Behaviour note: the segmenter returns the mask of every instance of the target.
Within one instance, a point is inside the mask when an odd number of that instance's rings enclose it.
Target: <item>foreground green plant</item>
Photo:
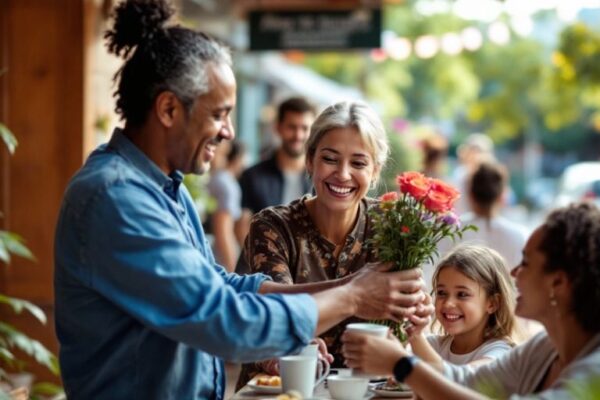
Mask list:
[[[8,387],[12,386],[10,371],[24,371],[25,362],[17,357],[14,351],[18,350],[33,358],[36,362],[46,367],[55,375],[59,376],[59,367],[57,358],[40,342],[31,338],[12,325],[0,320],[0,383]],[[7,265],[11,262],[11,254],[31,260],[35,260],[34,256],[26,246],[22,237],[12,232],[0,230],[0,260]],[[48,321],[42,309],[30,302],[25,300],[11,297],[0,293],[0,304],[10,307],[15,314],[27,313],[31,315],[41,323],[45,325]],[[32,385],[30,399],[37,399],[41,396],[55,396],[62,393],[62,387],[46,382]],[[4,124],[0,123],[0,136],[10,154],[14,154],[18,142],[14,136]],[[13,398],[6,390],[0,389],[0,400],[9,400]]]

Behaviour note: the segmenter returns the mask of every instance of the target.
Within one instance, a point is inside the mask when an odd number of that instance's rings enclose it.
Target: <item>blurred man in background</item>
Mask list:
[[[308,138],[311,126],[316,114],[314,107],[304,98],[294,97],[286,100],[280,104],[277,115],[276,132],[281,142],[273,156],[244,171],[240,180],[242,191],[242,207],[253,214],[267,207],[276,205],[285,204],[300,197],[310,191],[310,182],[305,171],[305,143]]]

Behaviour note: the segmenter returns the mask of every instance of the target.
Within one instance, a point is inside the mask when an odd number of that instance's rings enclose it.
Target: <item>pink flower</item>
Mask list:
[[[384,194],[379,197],[379,200],[382,202],[394,202],[398,200],[398,193],[394,191],[393,192],[389,192]]]
[[[424,202],[425,207],[431,211],[440,213],[448,211],[452,209],[454,202],[458,199],[460,195],[458,191],[449,185],[438,179],[431,179],[431,184],[429,192],[427,192]]]
[[[430,189],[431,183],[431,179],[418,172],[409,171],[402,174],[397,177],[397,183],[401,192],[406,193],[418,200],[420,200],[427,194]]]

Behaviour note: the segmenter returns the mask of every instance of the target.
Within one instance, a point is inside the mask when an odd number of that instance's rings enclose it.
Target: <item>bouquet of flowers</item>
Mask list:
[[[433,257],[438,255],[437,245],[439,241],[446,237],[450,238],[454,241],[457,237],[461,239],[464,232],[476,228],[471,225],[462,228],[458,217],[452,210],[454,203],[460,195],[456,189],[440,180],[427,177],[417,172],[405,172],[397,177],[398,191],[386,193],[380,197],[381,204],[370,212],[373,221],[374,235],[368,242],[378,255],[379,260],[386,262],[393,262],[397,271],[420,267],[424,263],[428,261],[433,264]],[[391,326],[397,336],[403,341],[406,337],[403,325],[386,320],[385,325]]]

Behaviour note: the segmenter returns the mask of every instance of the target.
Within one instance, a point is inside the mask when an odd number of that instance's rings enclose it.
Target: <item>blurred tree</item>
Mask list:
[[[564,29],[560,36],[558,48],[552,55],[552,63],[553,67],[545,82],[546,88],[556,95],[546,99],[544,104],[546,112],[545,123],[549,129],[556,130],[577,122],[583,121],[593,126],[596,130],[600,132],[600,32],[595,31],[583,23],[578,22]]]
[[[600,146],[596,132],[600,132],[600,33],[580,23],[565,28],[559,38],[557,50],[553,52],[548,43],[522,37],[511,31],[511,41],[500,46],[487,39],[477,51],[464,50],[455,56],[438,52],[435,56],[425,59],[412,56],[403,60],[387,59],[384,52],[373,58],[357,52],[310,54],[305,59],[306,64],[320,73],[347,85],[358,86],[372,102],[379,106],[378,111],[388,125],[396,118],[401,117],[413,121],[431,123],[451,121],[449,125],[455,128],[453,141],[458,141],[469,132],[481,131],[490,135],[497,144],[521,148],[528,143],[537,142],[558,153],[577,152],[576,158],[585,158],[600,151],[584,151]],[[409,0],[400,5],[389,5],[384,8],[384,29],[409,40],[414,44],[416,39],[423,35],[441,36],[450,32],[457,33],[468,27],[476,27],[483,31],[488,27],[447,13],[420,15],[416,0]],[[542,11],[532,17],[539,26],[556,26],[560,23],[554,11]],[[396,146],[406,146],[410,141],[400,142]],[[500,19],[510,26],[505,16]]]

